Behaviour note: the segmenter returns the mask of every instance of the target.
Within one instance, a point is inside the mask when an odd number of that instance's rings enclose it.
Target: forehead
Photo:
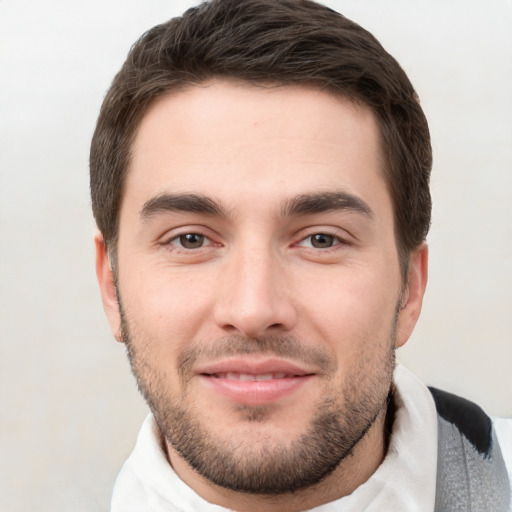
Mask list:
[[[270,204],[278,201],[285,193],[291,196],[305,192],[330,191],[335,186],[356,194],[386,194],[382,170],[379,130],[373,114],[367,109],[343,97],[304,86],[260,86],[216,80],[169,94],[153,103],[141,122],[132,147],[132,157],[124,195],[142,204],[150,197],[163,193],[198,192],[219,197],[231,195],[231,199],[253,200]]]

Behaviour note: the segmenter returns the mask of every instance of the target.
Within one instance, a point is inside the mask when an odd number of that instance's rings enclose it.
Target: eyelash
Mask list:
[[[345,246],[350,245],[348,241],[337,234],[329,230],[322,230],[309,234],[301,239],[296,245],[300,247],[301,246],[311,250],[326,252],[332,250],[336,250],[340,248],[339,246]],[[321,236],[331,238],[332,240],[330,245],[326,247],[313,247],[313,238]],[[311,245],[305,245],[303,244],[309,240]]]
[[[176,247],[180,251],[193,251],[197,249],[200,249],[214,245],[214,242],[206,235],[198,231],[190,231],[178,234],[167,240],[163,245],[168,245]],[[185,237],[191,237],[193,236],[202,239],[202,244],[198,247],[186,247],[183,245]],[[207,242],[206,244],[203,242]]]

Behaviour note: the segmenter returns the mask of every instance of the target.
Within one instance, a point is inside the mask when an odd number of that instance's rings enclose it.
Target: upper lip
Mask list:
[[[231,358],[210,363],[198,367],[197,374],[205,374],[209,375],[221,373],[233,373],[257,375],[283,373],[288,375],[299,376],[309,375],[315,372],[296,363],[276,358],[255,359],[243,357],[245,358]]]

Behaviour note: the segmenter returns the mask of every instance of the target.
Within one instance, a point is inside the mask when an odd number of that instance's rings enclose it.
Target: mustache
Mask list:
[[[232,335],[218,339],[214,342],[204,343],[197,343],[181,351],[178,357],[177,365],[180,376],[184,378],[193,372],[194,367],[198,361],[209,361],[227,357],[253,354],[275,356],[318,368],[323,373],[330,373],[335,371],[337,367],[335,358],[330,357],[329,353],[321,348],[308,346],[296,338],[289,336],[267,336],[254,338]]]

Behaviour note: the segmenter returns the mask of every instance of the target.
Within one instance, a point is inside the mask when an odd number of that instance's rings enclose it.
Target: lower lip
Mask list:
[[[200,377],[203,383],[211,389],[229,399],[236,402],[251,405],[263,405],[271,403],[292,394],[298,390],[314,377],[311,375],[298,376],[289,378],[265,380],[266,381],[245,381],[201,375]]]

